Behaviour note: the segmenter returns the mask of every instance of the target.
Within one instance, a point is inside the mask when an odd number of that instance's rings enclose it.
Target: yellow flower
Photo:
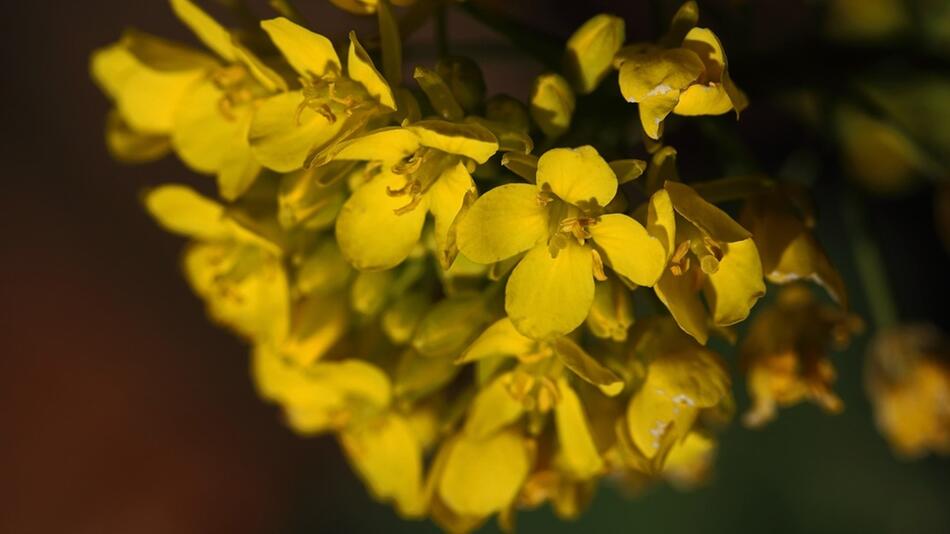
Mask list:
[[[392,390],[387,374],[369,362],[353,359],[299,365],[263,345],[257,345],[253,357],[254,376],[260,396],[283,407],[289,425],[297,432],[311,434],[333,431],[339,432],[341,444],[349,460],[376,498],[382,501],[394,501],[400,512],[407,516],[420,516],[424,510],[422,494],[422,437],[417,434],[410,417],[391,410]]]
[[[629,438],[626,455],[637,455],[638,461],[632,467],[646,470],[648,474],[658,474],[668,457],[677,445],[682,446],[704,416],[719,420],[732,406],[731,383],[724,364],[718,356],[675,329],[669,320],[658,320],[641,330],[642,334],[634,346],[634,354],[647,365],[642,383],[632,396],[627,407],[625,423]]]
[[[650,44],[631,45],[619,51],[614,61],[619,71],[619,83],[622,94],[628,102],[637,103],[644,132],[652,139],[659,139],[663,120],[672,112],[681,115],[719,115],[734,109],[738,115],[748,104],[747,98],[732,81],[728,71],[728,63],[721,42],[710,29],[694,27],[698,13],[694,2],[687,2],[674,19],[671,35],[679,35],[689,27],[680,43],[670,43],[675,48],[663,48]]]
[[[852,333],[860,329],[861,324],[858,318],[838,308],[820,304],[806,285],[796,284],[782,288],[775,304],[762,310],[754,319],[740,349],[742,365],[747,377],[747,385],[753,405],[743,418],[746,425],[759,426],[774,418],[777,407],[794,405],[806,399],[814,402],[830,413],[837,413],[843,408],[841,399],[830,389],[836,377],[835,369],[827,355],[829,345],[838,350],[845,348]]]
[[[262,101],[250,125],[248,136],[254,155],[262,165],[278,172],[290,172],[300,168],[319,151],[362,130],[371,118],[395,111],[396,104],[393,92],[355,36],[351,31],[346,74],[332,44],[326,37],[312,32],[280,16],[260,23],[291,68],[299,75],[302,88],[278,94]]]
[[[874,410],[875,419],[880,432],[886,437],[897,454],[907,458],[921,457],[929,452],[945,455],[950,454],[950,367],[947,356],[950,343],[945,335],[931,325],[902,325],[878,333],[872,341],[866,365],[866,385]]]
[[[428,212],[433,216],[437,255],[444,269],[450,267],[458,253],[452,233],[453,224],[467,197],[472,198],[477,193],[468,166],[487,161],[497,150],[498,144],[494,134],[476,123],[457,123],[436,119],[427,119],[406,126],[380,129],[339,144],[320,156],[318,161],[337,160],[370,161],[366,168],[367,181],[357,187],[342,209],[336,224],[337,239],[345,256],[357,269],[370,270],[387,269],[399,264],[407,257],[419,241]]]
[[[666,306],[682,329],[702,344],[707,343],[709,328],[709,314],[698,296],[701,289],[710,308],[712,325],[727,326],[740,322],[746,318],[755,302],[765,293],[761,262],[751,234],[720,209],[702,199],[692,188],[681,183],[668,181],[664,185],[667,196],[654,194],[657,217],[668,222],[663,225],[675,246],[671,247],[668,266],[654,288],[657,295]],[[673,210],[676,214],[676,225],[670,224]]]
[[[788,188],[752,195],[744,204],[739,220],[751,232],[762,262],[762,268],[766,278],[775,284],[784,284],[800,280],[810,280],[822,286],[835,301],[843,307],[847,308],[847,295],[843,280],[831,263],[824,249],[812,233],[811,228],[814,224],[814,218],[810,204],[803,191]]]
[[[262,99],[277,92],[287,90],[286,82],[251,52],[232,38],[229,32],[189,0],[172,0],[171,4],[176,14],[223,63],[188,89],[179,103],[174,120],[172,143],[177,153],[186,164],[197,172],[217,174],[220,195],[226,200],[233,200],[243,194],[253,183],[262,168],[253,155],[248,140],[248,133],[257,106]]]
[[[277,245],[238,221],[219,204],[196,193],[187,187],[178,185],[163,185],[149,192],[144,202],[150,214],[167,230],[191,238],[195,241],[185,252],[184,261],[185,273],[194,291],[204,299],[212,318],[257,342],[279,342],[287,335],[289,324],[289,293],[287,277],[281,259],[282,251]]]
[[[603,214],[603,207],[612,201],[619,185],[613,171],[591,146],[574,149],[551,149],[538,160],[537,184],[506,184],[491,190],[476,201],[458,226],[458,249],[469,258],[480,263],[498,262],[528,251],[514,269],[507,283],[505,308],[514,325],[522,334],[535,339],[552,339],[572,331],[584,321],[590,311],[595,295],[594,276],[605,280],[604,263],[619,275],[639,285],[652,286],[661,274],[665,259],[664,245],[634,219],[622,214]]]
[[[138,32],[128,32],[119,43],[96,52],[92,60],[93,75],[108,95],[117,102],[117,119],[109,122],[108,137],[112,150],[120,159],[136,161],[155,157],[157,140],[170,134],[170,144],[185,163],[197,172],[217,174],[220,194],[227,200],[233,200],[246,191],[258,174],[260,167],[251,154],[246,137],[257,99],[287,87],[284,81],[250,51],[231,37],[230,33],[189,0],[172,0],[171,5],[176,14],[217,57],[212,56]]]

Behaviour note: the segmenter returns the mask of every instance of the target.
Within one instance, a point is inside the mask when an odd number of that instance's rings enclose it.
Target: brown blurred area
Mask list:
[[[337,454],[332,440],[300,441],[283,428],[275,411],[257,400],[248,377],[246,348],[210,323],[180,276],[176,262],[181,240],[161,232],[146,216],[137,198],[144,186],[165,181],[195,180],[173,159],[142,167],[122,167],[110,160],[103,143],[102,126],[108,104],[88,78],[87,63],[90,51],[117,38],[127,24],[172,37],[188,38],[164,1],[110,2],[15,2],[2,6],[2,163],[0,274],[0,340],[0,531],[8,534],[58,532],[95,533],[235,533],[276,531],[285,515],[296,478],[320,455]]]

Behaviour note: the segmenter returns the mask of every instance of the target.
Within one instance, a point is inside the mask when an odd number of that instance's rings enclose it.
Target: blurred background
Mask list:
[[[3,69],[0,148],[5,175],[0,202],[0,533],[196,533],[437,532],[432,523],[406,522],[370,499],[331,438],[298,439],[282,424],[277,409],[258,400],[249,378],[247,347],[208,320],[180,274],[177,260],[183,241],[157,228],[139,203],[142,189],[162,182],[188,182],[210,191],[212,180],[195,177],[173,158],[136,168],[111,161],[101,135],[109,104],[88,77],[88,55],[130,27],[195,44],[164,1],[84,1],[5,3],[0,42]],[[818,208],[818,235],[847,282],[854,308],[874,330],[875,291],[889,291],[898,320],[932,322],[947,332],[950,206],[946,171],[950,153],[950,8],[942,1],[700,1],[701,25],[714,28],[725,44],[733,77],[753,101],[737,124],[731,116],[696,120],[696,127],[670,127],[668,138],[681,152],[681,174],[700,178],[753,169],[813,187]],[[829,417],[810,404],[790,408],[762,430],[746,430],[736,421],[723,436],[715,475],[706,487],[685,494],[660,485],[630,500],[604,484],[590,510],[577,522],[561,523],[546,508],[518,515],[520,532],[788,532],[933,533],[950,531],[950,461],[932,457],[910,462],[898,460],[875,428],[862,380],[866,333],[833,359],[840,373],[837,389],[847,405],[844,414]],[[509,18],[533,30],[532,37],[563,39],[592,14],[609,11],[626,18],[628,40],[648,40],[660,35],[677,3],[662,1],[474,1],[481,15],[502,24]],[[448,23],[454,53],[483,57],[489,90],[527,98],[531,81],[544,68],[460,10],[451,10]],[[372,28],[372,22],[342,13],[323,0],[297,0],[314,29],[339,40],[352,28]],[[888,283],[867,286],[850,240],[855,221],[878,248],[873,261]],[[405,51],[410,65],[434,61],[431,27],[422,27]],[[894,133],[875,134],[884,110]],[[748,405],[741,380],[735,386],[741,409]],[[261,1],[260,16],[272,16]]]

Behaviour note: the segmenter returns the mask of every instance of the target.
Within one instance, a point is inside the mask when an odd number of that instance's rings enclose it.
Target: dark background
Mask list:
[[[0,119],[0,191],[0,533],[174,533],[436,532],[431,523],[406,523],[370,499],[346,464],[333,438],[300,439],[282,425],[277,410],[257,399],[249,379],[246,348],[226,332],[211,325],[178,272],[177,257],[183,241],[160,230],[146,217],[138,198],[145,186],[181,180],[209,187],[211,180],[190,175],[174,158],[135,168],[111,162],[101,136],[108,103],[88,78],[88,53],[116,39],[127,25],[193,43],[164,1],[101,0],[84,2],[6,2],[0,22]],[[840,371],[838,390],[848,406],[845,414],[831,418],[810,405],[789,409],[763,431],[749,431],[735,423],[723,436],[715,477],[707,487],[684,495],[662,486],[630,501],[604,486],[590,510],[576,523],[557,522],[547,509],[518,515],[520,532],[947,532],[950,525],[950,471],[946,459],[898,462],[874,427],[860,380],[865,337],[835,359]],[[946,328],[948,258],[933,229],[931,189],[923,187],[895,199],[861,199],[872,235],[879,241],[902,318],[934,321]],[[593,13],[610,10],[628,19],[628,39],[654,38],[664,2],[588,1],[493,2],[529,25],[562,38]],[[774,84],[741,58],[733,60],[733,77],[750,90],[753,104],[736,129],[766,172],[777,170],[796,146],[812,141],[756,95]],[[530,81],[541,68],[459,13],[448,19],[455,50],[487,57],[488,90],[527,97]],[[846,276],[858,313],[866,311],[839,213],[842,186],[833,168],[822,168],[818,190],[821,237]],[[797,2],[761,2],[756,12],[763,21],[741,37],[765,55],[790,51],[780,29],[805,42],[815,26]],[[354,21],[321,1],[297,0],[316,28],[336,39],[344,36]],[[424,28],[408,48],[409,63],[432,61],[425,48],[432,30]],[[713,2],[712,16],[703,15],[703,25],[728,28],[730,22],[715,14],[729,2]],[[824,69],[821,57],[798,57]]]

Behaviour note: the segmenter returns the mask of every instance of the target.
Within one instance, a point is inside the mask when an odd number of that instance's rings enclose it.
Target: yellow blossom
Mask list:
[[[262,165],[279,172],[290,172],[300,168],[319,151],[362,130],[371,118],[394,111],[396,107],[393,92],[355,36],[351,31],[346,74],[332,44],[327,38],[281,17],[263,21],[261,25],[290,66],[300,77],[301,88],[281,93],[263,100],[258,108],[250,125],[248,136],[254,155]]]
[[[654,195],[656,219],[668,221],[661,226],[672,236],[668,265],[654,289],[682,329],[703,344],[707,342],[710,322],[716,326],[727,326],[745,320],[754,304],[765,292],[761,263],[757,249],[750,233],[720,209],[704,200],[690,187],[682,183],[667,181],[664,185],[667,196]],[[698,296],[701,289],[710,308],[708,313]],[[676,225],[669,222],[672,218],[671,210],[676,212]]]
[[[240,223],[219,204],[196,193],[187,187],[178,185],[165,185],[152,190],[145,199],[146,207],[153,217],[167,230],[192,238],[194,242],[187,250],[184,257],[184,270],[195,292],[204,299],[213,318],[258,342],[278,342],[286,336],[289,326],[289,293],[287,277],[281,261],[281,249],[273,242]]]
[[[516,328],[524,335],[537,339],[550,339],[569,333],[585,320],[595,299],[594,277],[605,279],[604,266],[640,285],[652,286],[661,274],[665,256],[664,246],[639,223],[625,214],[603,214],[603,209],[616,195],[618,184],[613,171],[591,146],[574,149],[552,149],[538,160],[537,184],[508,184],[493,189],[478,199],[458,226],[459,250],[472,260],[482,263],[498,262],[527,251],[512,273],[506,288],[506,310]]]
[[[315,163],[319,165],[329,161],[352,160],[369,162],[365,168],[366,182],[358,186],[343,207],[336,223],[337,237],[345,256],[357,269],[374,270],[390,268],[402,262],[419,242],[427,212],[433,215],[437,257],[445,270],[451,266],[458,252],[455,242],[453,223],[465,204],[477,194],[469,169],[488,160],[498,149],[498,140],[491,131],[475,122],[426,119],[398,127],[382,128],[338,144],[317,155]],[[439,80],[438,75],[430,71],[425,74],[426,79]],[[446,92],[444,102],[454,102],[454,97]]]
[[[753,405],[743,418],[748,426],[759,426],[774,418],[777,407],[794,405],[806,399],[814,402],[830,413],[839,412],[843,407],[841,399],[830,389],[837,375],[827,353],[830,347],[839,350],[845,348],[852,334],[861,328],[860,319],[838,308],[820,304],[806,286],[797,284],[785,287],[779,293],[776,304],[762,310],[753,320],[749,331],[740,348],[742,364],[747,376],[747,384]]]
[[[685,34],[680,43],[671,43],[672,48],[664,48],[650,44],[630,45],[619,51],[614,61],[619,71],[619,83],[622,94],[627,101],[638,104],[642,128],[651,139],[660,139],[662,122],[670,112],[680,115],[719,115],[734,109],[738,115],[748,104],[747,98],[732,81],[728,69],[728,63],[721,43],[714,33],[707,28],[691,27]],[[696,22],[696,18],[688,16],[696,7],[694,2],[687,2],[676,15],[672,29],[676,35]]]
[[[909,324],[896,327],[879,332],[872,341],[866,365],[865,383],[873,406],[876,424],[898,455],[908,458],[919,457],[931,452],[943,455],[950,454],[950,366],[947,358],[950,345],[946,336],[933,326]]]
[[[731,382],[723,363],[717,355],[666,324],[655,324],[653,332],[637,341],[635,354],[646,354],[646,373],[642,383],[632,396],[628,405],[625,424],[635,451],[650,463],[658,463],[660,468],[674,446],[687,438],[700,416],[707,412],[715,412],[731,404]]]

